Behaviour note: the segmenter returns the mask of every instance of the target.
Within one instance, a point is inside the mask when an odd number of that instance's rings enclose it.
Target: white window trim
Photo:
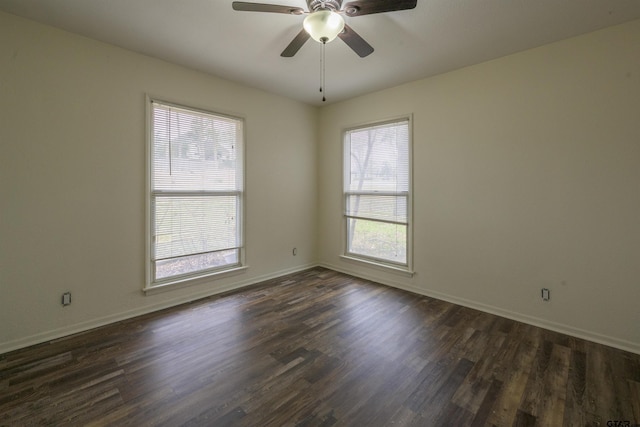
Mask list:
[[[238,114],[213,111],[202,108],[190,106],[186,103],[180,103],[169,101],[146,94],[145,98],[146,118],[146,136],[145,159],[146,169],[145,202],[145,282],[142,289],[145,294],[150,294],[154,291],[171,289],[199,283],[206,279],[220,278],[245,272],[248,267],[246,263],[246,246],[245,242],[246,218],[245,210],[246,202],[246,124],[245,117]],[[241,144],[242,160],[242,174],[240,178],[242,182],[240,194],[239,224],[240,228],[238,255],[238,263],[214,269],[205,270],[183,275],[172,277],[154,282],[152,255],[153,234],[152,205],[152,161],[151,156],[153,140],[152,130],[153,106],[154,102],[166,105],[229,118],[241,121],[243,125],[242,140],[237,142]],[[237,191],[227,193],[239,193]]]
[[[342,178],[341,183],[342,205],[342,227],[341,240],[342,248],[339,257],[343,260],[356,263],[377,269],[411,277],[415,274],[413,267],[413,119],[412,114],[407,114],[399,116],[372,122],[365,123],[344,128],[341,133],[341,147],[342,157],[341,168]],[[407,121],[409,142],[408,152],[409,168],[407,200],[408,207],[407,212],[407,245],[406,264],[395,263],[395,262],[353,253],[348,251],[347,241],[348,231],[348,221],[352,216],[347,216],[347,195],[354,192],[345,190],[346,134],[351,131],[400,122]],[[378,191],[371,194],[380,194]]]

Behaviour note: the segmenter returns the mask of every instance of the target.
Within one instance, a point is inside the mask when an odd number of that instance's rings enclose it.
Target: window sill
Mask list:
[[[358,264],[363,264],[370,267],[380,270],[402,275],[408,277],[413,277],[415,272],[406,268],[398,267],[369,260],[354,257],[346,255],[340,255],[340,258],[346,261]]]
[[[142,289],[146,296],[175,289],[181,289],[187,286],[195,285],[205,283],[214,279],[218,279],[238,274],[244,272],[249,268],[245,265],[201,275],[183,278],[168,282],[152,285],[147,285]]]

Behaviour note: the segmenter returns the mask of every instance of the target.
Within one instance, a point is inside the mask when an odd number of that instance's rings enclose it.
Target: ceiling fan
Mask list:
[[[308,11],[299,7],[238,1],[232,3],[233,9],[237,11],[265,12],[298,15],[308,14],[304,21],[304,27],[285,49],[281,54],[282,57],[293,57],[310,37],[319,42],[325,44],[333,40],[336,36],[343,40],[353,51],[361,57],[366,57],[374,51],[373,47],[344,22],[342,15],[353,17],[378,13],[412,9],[416,7],[417,0],[371,0],[351,1],[342,6],[342,0],[306,0]]]

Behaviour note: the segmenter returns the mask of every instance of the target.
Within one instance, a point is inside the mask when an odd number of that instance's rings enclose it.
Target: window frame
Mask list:
[[[347,261],[354,262],[383,270],[410,276],[414,275],[413,266],[413,118],[411,113],[387,119],[369,122],[344,128],[342,132],[342,237],[342,253],[339,258]],[[392,191],[372,191],[368,190],[354,191],[346,188],[347,180],[347,161],[350,161],[350,142],[348,136],[350,132],[364,130],[389,125],[397,124],[407,122],[408,140],[408,180],[407,191],[396,192]],[[406,263],[350,252],[348,243],[349,235],[349,220],[354,219],[361,219],[378,222],[392,224],[397,222],[380,219],[365,218],[355,215],[348,215],[348,203],[349,197],[354,195],[397,196],[406,197]]]
[[[146,189],[145,202],[146,232],[145,265],[146,264],[144,292],[148,293],[159,289],[166,289],[178,285],[182,286],[188,284],[225,276],[246,270],[245,230],[246,162],[246,125],[245,118],[237,114],[224,113],[191,106],[186,104],[167,101],[163,99],[146,95]],[[154,128],[153,124],[154,112],[154,103],[202,114],[231,119],[241,124],[241,136],[237,142],[241,158],[239,162],[241,172],[237,179],[240,189],[232,190],[169,190],[153,190],[153,160]],[[236,225],[238,232],[237,262],[217,267],[209,268],[159,279],[155,279],[154,250],[155,246],[154,239],[155,219],[154,214],[154,197],[204,196],[231,196],[237,197],[236,214]]]

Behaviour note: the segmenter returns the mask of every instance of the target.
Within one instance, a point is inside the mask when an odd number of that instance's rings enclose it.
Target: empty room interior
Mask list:
[[[624,0],[339,1],[287,0],[268,2],[133,0],[128,2],[0,0],[0,425],[20,425],[463,426],[640,426],[640,2]]]

